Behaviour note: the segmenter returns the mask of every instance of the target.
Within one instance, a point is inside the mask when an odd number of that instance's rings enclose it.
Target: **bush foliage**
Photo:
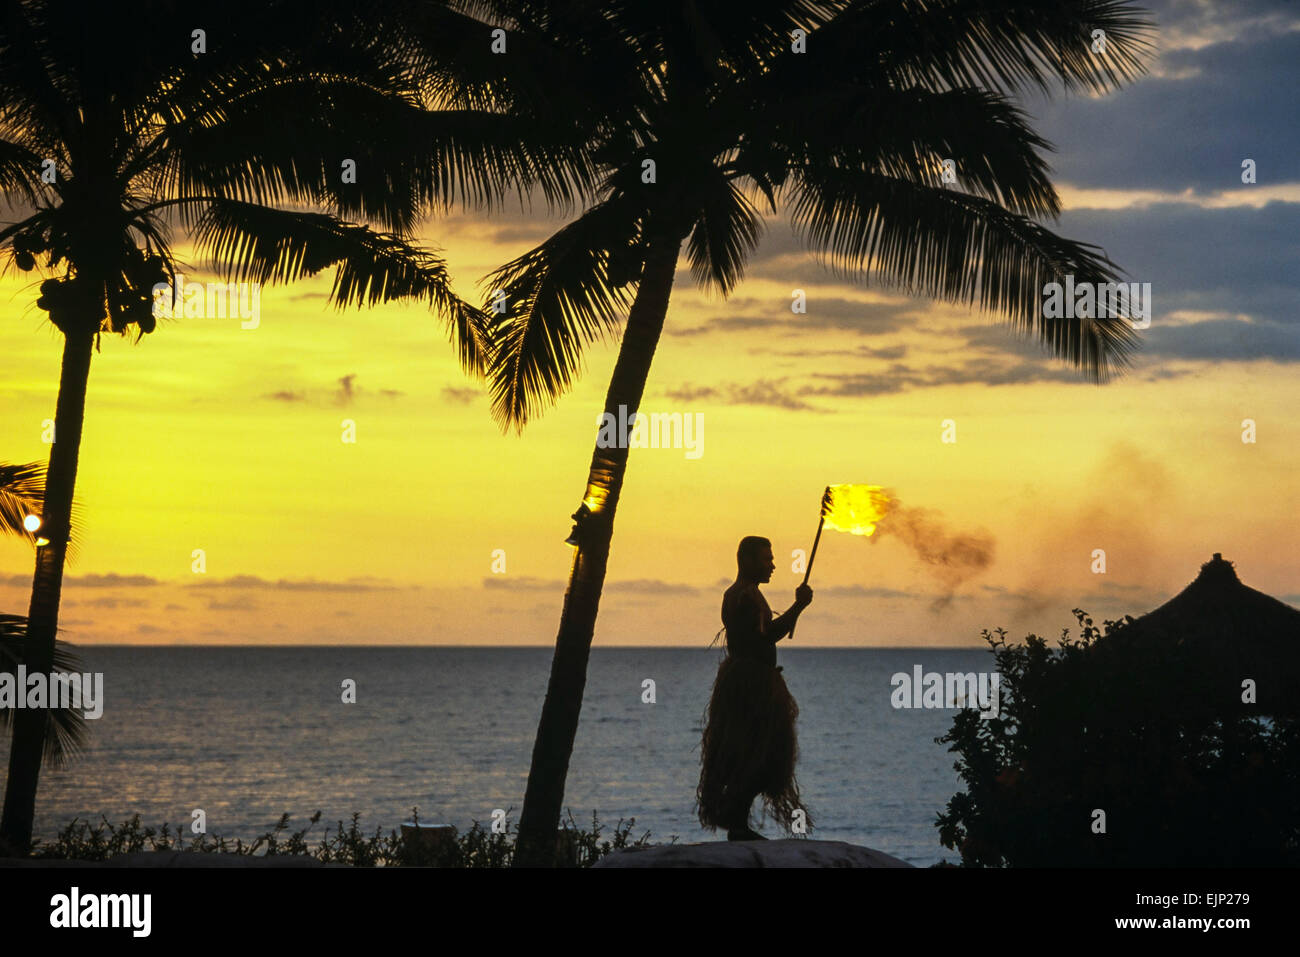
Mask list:
[[[949,744],[966,789],[952,797],[936,822],[943,845],[959,851],[966,866],[1275,866],[1300,864],[1300,723],[1293,714],[1263,715],[1256,707],[1206,690],[1208,686],[1179,669],[1157,648],[1138,642],[1112,640],[1135,619],[1104,622],[1104,633],[1082,610],[1074,609],[1081,635],[1074,641],[1064,629],[1057,650],[1032,633],[1019,646],[1006,643],[1006,631],[984,632],[1001,676],[1000,716],[982,720],[975,709],[959,711],[950,730],[935,741]],[[1105,833],[1096,831],[1097,810],[1104,811]]]
[[[362,867],[427,866],[458,868],[506,868],[512,864],[515,833],[507,815],[502,832],[495,832],[474,821],[470,829],[442,847],[431,848],[407,839],[395,829],[384,835],[382,827],[371,833],[362,830],[359,812],[353,814],[347,826],[340,820],[332,832],[326,828],[313,848],[308,835],[322,818],[318,810],[303,829],[289,831],[290,814],[285,813],[269,832],[250,842],[203,834],[187,837],[183,830],[164,823],[161,828],[142,826],[138,813],[119,826],[103,818],[97,826],[77,819],[62,829],[52,843],[35,842],[33,858],[103,861],[118,854],[158,851],[179,851],[189,853],[223,853],[252,856],[305,855],[324,863]],[[633,841],[631,835],[636,819],[620,820],[609,837],[602,840],[602,827],[594,811],[590,829],[579,828],[569,811],[566,828],[557,841],[557,863],[563,866],[587,867],[617,849],[649,846],[649,831]],[[418,824],[418,808],[413,817]]]

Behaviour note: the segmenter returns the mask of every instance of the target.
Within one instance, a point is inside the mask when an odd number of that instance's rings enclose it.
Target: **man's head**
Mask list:
[[[747,536],[740,541],[737,553],[738,574],[740,578],[761,583],[769,582],[775,567],[771,543],[769,539],[757,536]]]

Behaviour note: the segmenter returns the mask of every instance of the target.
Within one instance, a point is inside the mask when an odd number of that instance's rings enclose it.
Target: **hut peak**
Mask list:
[[[1202,582],[1224,584],[1240,584],[1232,562],[1223,559],[1221,553],[1214,553],[1212,559],[1202,565],[1197,580]]]

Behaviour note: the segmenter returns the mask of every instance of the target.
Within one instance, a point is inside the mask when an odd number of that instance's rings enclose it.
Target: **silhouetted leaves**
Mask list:
[[[1158,644],[1114,640],[1134,621],[1104,622],[1105,635],[1081,610],[1075,610],[1082,634],[1073,642],[1065,631],[1056,650],[1032,634],[1020,645],[1007,644],[1004,630],[985,634],[1001,675],[1001,715],[982,720],[972,708],[958,713],[949,732],[935,740],[952,746],[966,790],[953,796],[937,821],[943,845],[958,850],[968,866],[1274,866],[1300,863],[1300,724],[1294,716],[1260,715],[1256,709],[1206,694],[1208,686],[1187,679]],[[1093,809],[1105,810],[1106,834],[1092,833]]]

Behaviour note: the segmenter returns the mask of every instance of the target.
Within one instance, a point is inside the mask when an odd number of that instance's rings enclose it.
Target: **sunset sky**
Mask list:
[[[802,251],[785,218],[773,217],[743,282],[728,301],[695,289],[683,258],[642,411],[703,413],[703,455],[671,449],[633,450],[617,521],[595,645],[707,645],[719,627],[720,590],[734,575],[736,542],[747,533],[771,537],[779,566],[766,595],[778,612],[792,601],[791,549],[810,547],[824,485],[860,481],[891,487],[908,506],[934,510],[952,532],[986,532],[995,540],[993,563],[951,592],[897,541],[826,533],[812,579],[816,597],[797,630],[801,646],[976,645],[983,627],[1056,636],[1081,606],[1098,618],[1147,612],[1187,584],[1216,550],[1235,563],[1244,583],[1300,605],[1297,297],[1300,292],[1300,150],[1293,78],[1300,58],[1300,13],[1293,4],[1153,3],[1161,51],[1150,76],[1110,96],[1023,100],[1039,131],[1058,147],[1051,160],[1066,209],[1058,232],[1102,247],[1136,282],[1151,282],[1155,311],[1131,372],[1101,387],[1014,335],[1000,318],[839,280]],[[92,365],[77,492],[83,516],[81,553],[69,570],[60,622],[66,639],[80,644],[552,644],[573,551],[563,543],[579,503],[617,343],[592,348],[581,383],[520,436],[499,432],[482,385],[459,371],[440,321],[421,307],[394,305],[339,314],[325,303],[329,274],[262,292],[260,327],[245,331],[236,318],[166,321],[139,345],[108,336]],[[37,277],[10,271],[0,279],[0,462],[45,461],[41,421],[53,416],[62,338],[35,306]],[[481,276],[541,241],[565,220],[518,208],[428,220],[422,240],[443,249],[462,295],[479,301]],[[0,540],[0,612],[25,614],[33,560],[28,545]],[[807,315],[791,313],[791,290],[807,292]],[[1255,159],[1258,183],[1241,184],[1241,161]],[[1107,574],[1091,573],[1093,549],[1106,550]],[[356,420],[357,444],[341,442],[343,419]],[[207,574],[191,572],[193,549],[206,550]],[[941,443],[942,420],[956,421],[957,442]],[[1245,418],[1257,422],[1257,443],[1241,442]],[[506,572],[493,573],[493,550],[505,550]]]

